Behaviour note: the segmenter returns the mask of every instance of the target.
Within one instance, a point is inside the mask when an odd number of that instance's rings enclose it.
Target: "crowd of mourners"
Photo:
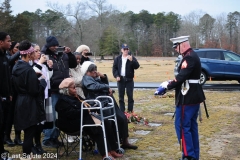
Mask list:
[[[0,83],[0,155],[10,152],[4,149],[4,145],[11,147],[18,145],[22,145],[22,152],[26,156],[21,159],[31,159],[31,155],[36,154],[40,155],[46,153],[45,147],[52,147],[56,148],[61,145],[65,145],[59,140],[59,132],[73,133],[80,132],[81,106],[83,101],[87,99],[95,99],[96,97],[104,95],[112,97],[116,114],[121,148],[126,149],[137,149],[138,147],[129,143],[128,138],[128,122],[124,113],[118,105],[113,96],[113,90],[109,87],[107,75],[98,72],[96,64],[89,58],[90,48],[86,45],[80,45],[73,53],[69,47],[60,47],[58,40],[53,36],[46,37],[46,42],[44,46],[40,46],[27,40],[19,42],[12,42],[9,34],[4,32],[0,32],[0,75],[1,73]],[[117,148],[118,150],[116,129],[114,121],[104,120],[106,134],[107,146],[108,151],[105,151],[103,131],[101,127],[85,127],[84,132],[88,134],[96,143],[99,152],[104,159],[107,153],[113,159],[123,157],[123,153],[116,153]],[[83,124],[95,124],[88,110],[84,110],[83,115]],[[102,98],[101,102],[103,106],[108,106],[110,100]],[[0,160],[9,159],[0,157]],[[14,135],[12,131],[14,125]],[[90,103],[89,106],[95,106]]]

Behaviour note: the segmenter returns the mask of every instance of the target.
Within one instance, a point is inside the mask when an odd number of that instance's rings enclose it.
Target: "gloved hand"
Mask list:
[[[161,83],[160,86],[166,89],[167,89],[167,85],[169,84],[169,81],[165,81]]]

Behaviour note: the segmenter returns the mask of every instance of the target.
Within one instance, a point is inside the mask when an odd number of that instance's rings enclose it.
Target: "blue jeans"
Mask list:
[[[57,129],[55,125],[56,115],[55,106],[60,96],[60,94],[58,93],[53,93],[52,95],[51,93],[52,103],[52,108],[54,120],[54,124],[52,129],[44,129],[43,131],[44,135],[43,139],[43,143],[48,140],[57,139],[59,135],[59,131]]]

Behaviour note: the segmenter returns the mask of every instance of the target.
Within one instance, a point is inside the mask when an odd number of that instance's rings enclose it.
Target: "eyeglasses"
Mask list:
[[[127,48],[122,49],[125,51],[126,50],[130,50]]]

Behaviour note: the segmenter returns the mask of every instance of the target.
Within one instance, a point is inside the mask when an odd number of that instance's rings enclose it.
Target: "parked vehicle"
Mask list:
[[[228,50],[213,48],[205,48],[201,49],[194,49],[194,50],[198,55],[200,58],[202,70],[200,77],[200,84],[204,84],[207,80],[217,80],[221,81],[228,80],[237,80],[240,84],[240,55]],[[182,57],[180,54],[175,61],[174,75],[176,76],[178,74],[177,69],[180,64],[181,64]]]

